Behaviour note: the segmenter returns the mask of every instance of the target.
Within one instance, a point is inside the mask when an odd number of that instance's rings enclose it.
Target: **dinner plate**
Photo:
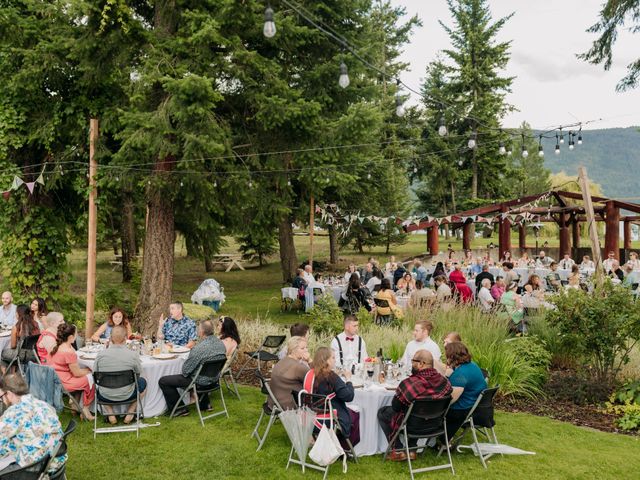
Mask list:
[[[8,330],[4,331],[0,331],[0,337],[6,337],[11,335],[11,330]]]
[[[167,353],[162,353],[158,354],[152,355],[152,358],[160,360],[166,360],[176,358],[176,356],[175,354]]]
[[[96,352],[90,353],[92,352],[88,352],[86,353],[82,353],[80,356],[81,359],[88,360],[95,360],[97,356],[97,354]]]
[[[175,346],[171,347],[171,352],[174,353],[185,353],[190,351],[190,349],[184,346]]]

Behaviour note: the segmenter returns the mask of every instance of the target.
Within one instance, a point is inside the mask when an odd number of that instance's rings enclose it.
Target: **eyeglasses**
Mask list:
[[[421,363],[422,361],[418,359],[412,359],[411,362],[414,363]]]
[[[4,392],[4,394],[3,392],[1,396],[0,394],[0,400],[2,400],[7,394],[7,392]]]

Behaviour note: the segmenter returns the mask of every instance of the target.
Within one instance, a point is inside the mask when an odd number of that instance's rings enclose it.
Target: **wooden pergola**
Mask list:
[[[426,230],[429,254],[436,256],[439,252],[439,227],[443,224],[448,224],[456,228],[462,228],[463,249],[471,249],[471,225],[478,223],[498,223],[499,254],[512,250],[511,235],[513,215],[530,219],[534,217],[541,222],[555,222],[559,228],[560,255],[571,254],[572,246],[576,248],[580,247],[580,222],[586,222],[586,214],[582,194],[560,190],[554,190],[456,213],[438,221],[432,218],[427,218],[404,227],[406,231]],[[613,251],[619,261],[619,235],[620,221],[624,226],[624,250],[631,250],[631,223],[640,223],[640,205],[603,197],[591,196],[596,221],[605,222],[605,237],[604,248],[605,252]],[[518,227],[519,238],[518,249],[526,250],[526,223],[519,222]],[[621,215],[621,210],[632,212],[638,215]],[[538,206],[537,202],[549,202],[544,206]],[[490,215],[490,219],[482,218]]]

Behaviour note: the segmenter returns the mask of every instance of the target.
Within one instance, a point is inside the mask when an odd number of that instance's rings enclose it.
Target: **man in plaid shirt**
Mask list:
[[[432,354],[426,350],[418,350],[412,357],[412,374],[400,383],[390,406],[382,407],[378,412],[378,420],[387,438],[391,439],[402,423],[406,411],[415,400],[438,399],[451,395],[452,389],[450,381],[435,370]],[[389,458],[393,461],[406,461],[406,452],[398,450],[401,446],[400,438],[398,437]],[[410,451],[412,461],[415,457],[415,451]],[[408,445],[411,447],[416,445]]]

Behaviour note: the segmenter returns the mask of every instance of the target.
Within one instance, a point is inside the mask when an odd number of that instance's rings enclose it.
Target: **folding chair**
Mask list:
[[[142,415],[142,407],[138,385],[138,375],[132,370],[123,370],[125,371],[107,372],[93,371],[93,376],[96,389],[94,404],[94,440],[99,433],[110,433],[135,431],[138,439],[140,428],[140,418]],[[99,394],[101,389],[123,388],[134,385],[136,407],[135,414],[136,418],[135,425],[127,425],[112,427],[97,427],[98,407],[129,405],[134,402],[130,400],[118,401],[103,400],[99,399]],[[107,413],[108,416],[126,416],[130,414],[126,412],[122,413],[117,413]]]
[[[392,437],[383,457],[384,462],[401,434],[409,468],[411,479],[415,479],[413,474],[442,469],[449,468],[455,476],[455,472],[452,462],[449,440],[445,419],[451,402],[451,396],[442,399],[432,400],[434,399],[416,400],[410,405],[397,432]],[[433,466],[414,469],[410,455],[411,450],[428,449],[423,447],[409,446],[409,440],[429,439],[433,439],[444,435],[446,445],[442,448],[447,451],[448,463]]]
[[[260,383],[262,393],[267,396],[267,399],[271,399],[273,406],[269,409],[267,400],[262,406],[260,416],[251,436],[256,438],[260,442],[256,451],[260,450],[266,441],[267,437],[272,426],[277,419],[279,414],[284,410],[281,406],[271,390],[269,382],[264,377],[259,370],[255,370],[255,374]],[[263,434],[260,435],[259,430],[262,420],[267,415],[269,416],[269,420]]]
[[[467,448],[477,452],[483,467],[487,468],[486,462],[494,453],[483,454],[480,450],[477,434],[478,432],[485,436],[491,444],[498,444],[494,428],[495,424],[494,415],[494,398],[500,386],[495,387],[483,390],[468,414],[462,426],[463,430],[461,434],[451,443],[454,444],[460,441],[469,429],[473,437],[473,444],[469,445],[458,445],[457,448],[458,453]]]
[[[239,378],[244,370],[251,360],[256,360],[258,364],[258,369],[261,370],[261,362],[276,362],[279,360],[277,353],[278,348],[284,343],[286,336],[282,335],[268,335],[264,340],[259,350],[244,353],[249,357],[243,365],[237,375]]]
[[[32,335],[19,340],[14,358],[12,359],[7,368],[8,373],[14,365],[17,365],[18,370],[23,377],[25,376],[25,372],[24,368],[29,361],[31,361],[28,357],[29,353],[32,354],[38,364],[41,363],[36,351],[36,344],[39,338],[39,335]]]
[[[65,405],[64,408],[70,410],[72,413],[75,412],[82,415],[82,407],[79,400],[73,395],[81,393],[80,391],[71,392],[67,390],[61,384],[61,387],[63,398],[66,397],[69,399],[69,405]],[[63,404],[65,403],[63,399]]]
[[[2,480],[39,480],[43,477],[49,462],[50,456],[47,455],[38,461],[24,467],[2,474]]]
[[[52,458],[54,459],[62,456],[67,453],[67,445],[66,440],[69,435],[77,428],[77,423],[73,418],[69,423],[63,434],[63,436],[57,452]],[[52,473],[49,473],[49,480],[66,480],[66,462]]]
[[[390,306],[388,300],[382,299],[374,298],[374,302],[377,308],[375,314],[374,318],[374,322],[379,325],[385,325],[390,324],[393,318],[393,315],[381,315],[377,312],[379,308],[389,308]]]
[[[236,382],[231,369],[231,366],[237,357],[238,353],[238,348],[236,348],[232,354],[227,360],[220,375],[220,377],[224,380],[227,390],[232,394],[236,396],[239,401],[240,397]]]
[[[171,412],[170,418],[173,418],[178,407],[182,403],[183,399],[193,393],[196,398],[196,407],[201,424],[204,428],[204,420],[223,414],[229,417],[222,388],[221,388],[219,376],[226,362],[226,358],[204,362],[200,365],[192,377],[191,383],[183,391]],[[219,411],[203,417],[199,404],[200,394],[208,395],[215,391],[219,391],[223,409]],[[205,387],[201,386],[196,383],[199,376],[218,379],[209,386]]]

